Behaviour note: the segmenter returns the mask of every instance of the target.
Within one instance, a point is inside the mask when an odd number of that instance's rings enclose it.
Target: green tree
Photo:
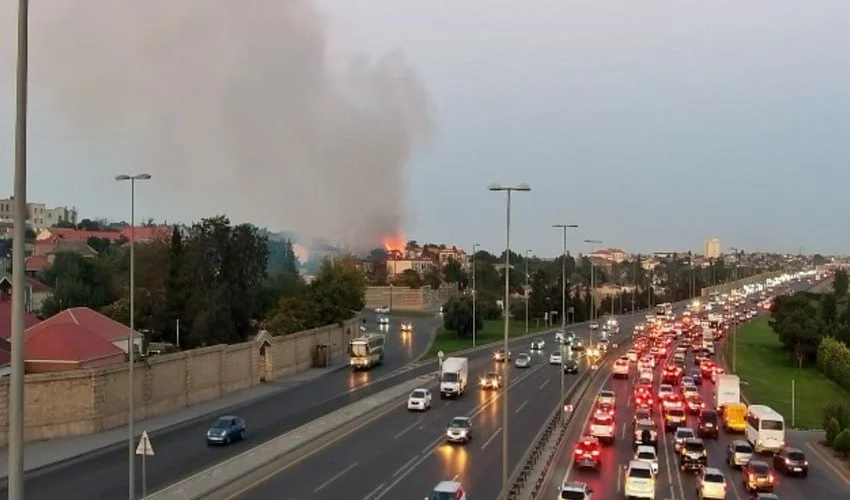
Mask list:
[[[825,326],[818,316],[818,312],[815,307],[805,294],[796,294],[791,296],[780,296],[774,301],[773,318],[770,322],[771,327],[777,332],[781,341],[791,353],[792,359],[796,366],[800,367],[804,364],[815,360],[817,349],[823,337]]]
[[[365,306],[365,296],[366,284],[365,277],[358,267],[356,258],[349,255],[341,258],[331,259],[324,259],[318,272],[309,286],[307,298],[315,304],[319,321],[323,324],[331,324],[340,322],[350,318]]]
[[[841,428],[840,424],[836,418],[830,418],[827,423],[825,430],[825,440],[828,445],[832,446],[836,438],[841,432]]]
[[[463,289],[467,284],[468,278],[460,263],[456,259],[451,259],[443,266],[442,273],[443,278],[446,283],[456,284]]]
[[[825,294],[821,300],[821,316],[824,322],[828,324],[832,324],[836,323],[838,310],[836,297],[832,294]]]
[[[164,309],[160,315],[159,328],[162,338],[176,345],[177,337],[177,321],[186,321],[186,305],[188,298],[188,277],[185,273],[185,261],[184,238],[176,224],[172,229],[167,257],[167,274],[164,284]]]
[[[430,268],[424,273],[423,280],[424,284],[430,286],[432,290],[438,290],[442,283],[442,278],[440,272],[435,268]]]
[[[75,307],[89,307],[98,309],[116,300],[117,296],[110,267],[101,259],[87,259],[76,253],[70,252],[61,252],[55,255],[52,266],[42,274],[41,278],[43,282],[52,288],[52,293],[44,302],[42,306],[42,314],[48,317],[68,308]]]
[[[290,334],[314,328],[322,325],[319,312],[316,304],[303,295],[296,296],[284,296],[280,298],[276,308],[268,318],[262,322],[262,327],[274,335]]]
[[[418,272],[412,269],[406,269],[394,280],[395,284],[399,286],[412,288],[417,289],[422,287],[423,283],[422,277],[420,276]]]
[[[53,227],[57,228],[72,229],[77,229],[77,225],[67,220],[61,220],[52,226]]]
[[[835,296],[839,299],[843,298],[847,295],[850,284],[848,281],[848,272],[842,269],[835,273],[833,280],[833,292]]]
[[[90,247],[98,253],[102,253],[107,252],[110,248],[112,244],[110,240],[105,238],[95,237],[90,237],[86,240],[89,247]]]
[[[466,337],[470,336],[473,330],[473,320],[477,330],[483,329],[483,321],[484,315],[481,309],[476,308],[475,315],[473,319],[472,301],[470,296],[457,296],[449,299],[443,307],[443,315],[444,329],[456,332],[459,337]]]
[[[102,224],[98,221],[86,218],[83,218],[77,225],[77,229],[81,230],[90,231],[101,231],[105,230]]]
[[[835,439],[832,446],[838,452],[845,457],[850,455],[850,429],[844,429]]]

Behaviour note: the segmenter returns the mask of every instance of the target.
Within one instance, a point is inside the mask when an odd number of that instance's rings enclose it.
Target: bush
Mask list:
[[[845,456],[850,454],[850,429],[845,429],[836,437],[833,446],[834,450]]]
[[[827,429],[829,423],[833,418],[838,422],[840,430],[850,427],[850,404],[843,402],[831,402],[826,404],[823,411],[824,420],[824,429]]]
[[[841,426],[836,418],[830,418],[825,426],[826,438],[826,444],[829,446],[833,446],[836,438],[842,431]]]
[[[821,342],[817,351],[817,366],[820,371],[846,389],[850,390],[850,349],[843,343],[832,337],[825,337]]]

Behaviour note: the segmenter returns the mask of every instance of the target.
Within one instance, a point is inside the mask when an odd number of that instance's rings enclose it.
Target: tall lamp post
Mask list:
[[[529,331],[529,269],[528,265],[529,257],[532,251],[533,250],[526,250],[525,257],[525,288],[524,292],[525,306],[525,334],[528,335]]]
[[[513,186],[504,186],[497,183],[493,183],[488,186],[489,191],[502,191],[507,193],[506,214],[506,240],[505,263],[505,295],[503,308],[504,320],[504,348],[506,356],[509,351],[510,290],[510,234],[511,196],[514,191],[523,192],[531,191],[530,185],[523,183]],[[502,387],[502,483],[501,499],[506,499],[508,491],[509,471],[508,441],[509,419],[508,399],[509,377],[508,363],[506,358],[504,374],[504,383]]]
[[[26,190],[27,148],[28,32],[28,0],[19,0],[17,51],[14,194],[13,223],[13,243],[12,260],[13,268],[12,285],[11,356],[10,363],[11,367],[9,393],[8,466],[8,499],[13,500],[24,500],[24,480],[23,476],[24,460],[24,379],[25,283]]]
[[[563,234],[562,272],[561,283],[562,300],[561,323],[562,333],[566,339],[566,269],[567,247],[567,230],[580,227],[576,224],[556,224],[551,227],[561,229]],[[565,378],[563,366],[562,365],[560,377],[560,404],[564,403]],[[560,348],[563,362],[565,342],[562,342]]]
[[[476,306],[477,297],[476,280],[476,257],[477,249],[481,244],[476,243],[473,244],[472,265],[472,311],[473,315],[472,336],[472,343],[474,348],[476,345]]]
[[[129,244],[130,254],[130,259],[129,310],[130,308],[128,347],[129,364],[128,387],[128,442],[129,464],[128,476],[129,480],[128,500],[134,500],[135,496],[135,441],[134,418],[134,394],[135,332],[134,303],[135,281],[134,247],[135,241],[135,182],[152,179],[150,174],[144,174],[130,175],[124,174],[116,176],[115,181],[130,181],[130,240]]]
[[[591,266],[591,321],[596,321],[596,298],[595,287],[596,289],[595,280],[595,267],[592,260],[590,260]],[[584,242],[588,244],[592,245],[593,250],[591,254],[595,251],[596,245],[601,245],[603,242],[599,240],[585,239]],[[593,345],[593,335],[592,330],[589,330],[589,343],[592,348]]]

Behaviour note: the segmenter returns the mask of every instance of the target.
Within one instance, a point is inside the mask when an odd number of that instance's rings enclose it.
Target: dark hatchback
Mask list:
[[[773,460],[774,469],[786,475],[798,475],[802,477],[807,477],[809,465],[804,453],[800,449],[789,447],[783,447],[774,455]]]
[[[680,470],[685,471],[698,471],[707,465],[707,451],[703,440],[698,438],[689,438],[684,441],[680,456]]]
[[[563,369],[564,373],[569,374],[579,374],[579,363],[573,359],[569,359],[564,361],[563,365]]]
[[[768,464],[762,461],[750,460],[748,464],[743,468],[743,483],[744,487],[747,492],[773,492],[775,480],[774,476]]]
[[[709,438],[718,439],[719,435],[718,420],[718,415],[716,410],[710,409],[703,409],[699,414],[697,422],[698,423],[697,434],[702,438]]]

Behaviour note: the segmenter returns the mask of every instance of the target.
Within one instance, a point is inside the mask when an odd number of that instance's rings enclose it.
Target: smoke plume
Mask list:
[[[313,0],[51,0],[30,2],[31,92],[48,105],[52,115],[63,121],[84,157],[97,169],[109,158],[110,172],[135,169],[153,174],[155,183],[145,187],[145,196],[156,196],[158,204],[184,217],[202,217],[218,213],[276,229],[287,229],[361,250],[376,247],[383,235],[400,233],[404,218],[403,192],[404,169],[416,145],[430,137],[428,97],[399,53],[372,60],[364,56],[349,56],[340,65],[328,54],[345,48],[331,47],[326,21]],[[4,2],[0,15],[13,16],[16,2]]]

